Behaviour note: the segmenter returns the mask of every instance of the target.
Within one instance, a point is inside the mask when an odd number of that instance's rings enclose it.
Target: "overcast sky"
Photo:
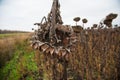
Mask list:
[[[32,27],[33,28],[37,26],[32,25],[36,22],[40,22],[42,17],[45,16],[47,16],[51,9],[52,1],[54,0],[0,0],[0,29],[20,30],[30,31]],[[86,27],[90,26],[95,23],[99,23],[104,17],[110,13],[117,13],[118,15],[118,16],[113,22],[113,24],[117,24],[120,25],[120,0],[59,0],[61,5],[60,11],[61,9],[61,14],[64,24],[73,25],[75,25],[75,21],[74,23],[73,18],[79,16],[81,18],[86,18],[88,19],[88,23],[85,25]],[[81,21],[77,24],[81,25]]]

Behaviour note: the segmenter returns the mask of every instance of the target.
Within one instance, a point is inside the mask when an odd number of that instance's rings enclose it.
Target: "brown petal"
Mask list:
[[[62,49],[61,53],[62,51],[62,57],[66,55],[66,53],[67,53],[65,49]]]
[[[41,46],[42,51],[44,52],[49,46],[48,44],[45,44]]]
[[[36,42],[33,46],[34,49],[38,49],[38,44]]]
[[[50,54],[52,55],[54,52],[54,48],[52,46],[50,49]]]
[[[52,55],[54,52],[54,48],[49,46],[50,47],[46,49],[46,53],[50,53]]]
[[[46,43],[39,42],[38,44],[40,47]]]

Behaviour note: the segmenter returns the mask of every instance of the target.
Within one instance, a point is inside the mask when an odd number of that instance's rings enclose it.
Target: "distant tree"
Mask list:
[[[2,31],[0,28],[0,33],[1,35]]]

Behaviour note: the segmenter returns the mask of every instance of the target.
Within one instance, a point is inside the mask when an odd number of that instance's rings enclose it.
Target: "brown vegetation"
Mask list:
[[[113,28],[109,29],[103,28],[105,29],[98,29],[94,30],[94,29],[85,30],[81,30],[81,32],[75,34],[78,35],[78,40],[76,48],[76,52],[69,54],[62,58],[56,57],[54,56],[56,55],[51,56],[50,54],[44,54],[46,53],[41,54],[40,55],[38,51],[36,54],[36,59],[40,72],[40,74],[43,74],[46,75],[46,79],[50,80],[55,78],[55,79],[59,80],[66,75],[63,73],[66,73],[67,79],[70,80],[81,80],[79,79],[86,80],[118,80],[120,76],[119,71],[120,73],[120,66],[119,68],[120,63],[119,58],[120,60],[120,28]],[[64,67],[68,68],[67,69],[67,71],[63,69],[65,69]],[[40,75],[42,76],[44,75]],[[68,62],[65,62],[66,61]],[[64,63],[66,64],[63,64]]]
[[[118,80],[119,70],[118,70],[119,65],[120,51],[120,33],[120,28],[116,28],[112,29],[108,29],[88,30],[84,30],[79,34],[81,34],[79,38],[79,43],[77,43],[78,45],[76,53],[71,54],[70,59],[70,63],[72,67],[72,68],[75,72],[75,73],[80,75],[83,79],[90,80]],[[87,31],[87,35],[86,33]]]

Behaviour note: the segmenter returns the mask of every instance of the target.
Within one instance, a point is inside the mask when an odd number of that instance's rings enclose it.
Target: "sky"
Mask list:
[[[51,9],[52,4],[53,0],[0,0],[0,29],[14,30],[31,31],[33,27],[34,28],[37,28],[37,26],[32,25],[37,22],[40,22],[43,16],[47,16]],[[61,7],[60,9],[61,13],[62,19],[65,25],[75,25],[75,22],[73,20],[74,17],[80,17],[81,19],[86,18],[88,19],[88,23],[84,26],[86,27],[89,27],[93,25],[94,24],[99,24],[99,23],[104,17],[110,13],[117,13],[118,15],[118,16],[113,22],[113,24],[117,24],[120,25],[120,0],[59,0]],[[82,21],[80,21],[79,20],[78,25],[81,25],[82,23]]]

